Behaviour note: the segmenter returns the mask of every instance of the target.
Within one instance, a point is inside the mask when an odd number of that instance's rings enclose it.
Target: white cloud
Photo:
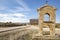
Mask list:
[[[25,17],[25,15],[24,15],[21,13],[22,14],[18,13],[14,13],[16,14],[12,14],[19,17]]]
[[[29,21],[25,18],[26,16],[24,14],[20,13],[12,13],[14,14],[10,13],[12,14],[0,14],[0,22],[27,22]],[[22,19],[22,17],[23,17],[23,18]]]
[[[25,8],[29,9],[26,3],[22,0],[16,0],[18,4],[19,4],[24,8]]]
[[[9,14],[11,13],[7,14],[9,13],[1,14],[0,12],[0,17],[9,17],[7,16],[11,17],[15,16],[20,17],[25,17],[25,15],[21,13],[13,13]]]
[[[11,9],[8,11],[14,12],[18,12],[27,11],[31,11],[31,10],[26,3],[22,0],[16,0],[16,1],[20,6],[15,7],[15,10]]]
[[[0,0],[1,1],[0,5],[1,4],[0,6],[0,10],[3,10],[11,12],[16,12],[27,11],[31,11],[31,10],[26,3],[22,0],[14,0],[9,1],[5,0],[2,1]],[[13,6],[12,7],[13,4],[18,4]],[[11,1],[13,2],[11,5]],[[14,6],[14,10],[13,8]],[[17,3],[14,3],[15,2]],[[7,3],[9,4],[6,4]],[[10,6],[9,7],[9,5],[10,5]],[[20,6],[17,6],[18,5]]]
[[[28,18],[25,17],[28,15],[24,15],[22,11],[30,11],[31,10],[26,3],[22,0],[0,0],[0,22],[10,22],[8,21],[15,22],[28,22]],[[16,4],[18,5],[13,5]],[[1,12],[1,10],[2,10],[2,11]],[[20,12],[22,13],[19,13]]]

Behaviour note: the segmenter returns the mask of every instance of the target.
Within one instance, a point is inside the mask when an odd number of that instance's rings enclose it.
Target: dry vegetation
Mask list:
[[[16,23],[8,22],[4,23],[0,22],[0,27],[11,27],[20,26],[27,25],[25,24]]]
[[[60,28],[60,23],[56,23],[56,27],[55,25],[56,28]]]

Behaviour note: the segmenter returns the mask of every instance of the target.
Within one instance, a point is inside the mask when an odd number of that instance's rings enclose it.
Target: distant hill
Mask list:
[[[15,23],[9,22],[3,23],[5,22],[0,22],[0,27],[10,27],[21,26],[28,24],[29,23]],[[55,25],[56,28],[60,28],[60,23],[56,23],[56,27]],[[37,23],[37,25],[38,25],[38,24]]]
[[[24,24],[20,23],[15,23],[9,22],[3,23],[5,22],[0,22],[0,27],[10,27],[21,26],[26,25],[26,23],[22,23]]]

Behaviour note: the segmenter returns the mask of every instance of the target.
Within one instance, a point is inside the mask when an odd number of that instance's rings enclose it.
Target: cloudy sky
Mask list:
[[[38,8],[42,6],[46,3],[45,0],[0,0],[0,22],[29,22],[29,19],[33,19],[31,18],[37,19],[38,18],[38,14],[37,9]],[[52,6],[55,6],[57,8],[56,15],[56,22],[60,22],[60,0],[47,0],[49,1],[48,4]]]

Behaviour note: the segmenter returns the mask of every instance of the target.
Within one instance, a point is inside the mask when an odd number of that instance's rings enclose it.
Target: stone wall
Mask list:
[[[12,30],[14,29],[10,30],[0,31],[0,40],[31,40],[32,39],[33,31],[28,29],[23,28],[21,29],[17,28],[17,29]]]

